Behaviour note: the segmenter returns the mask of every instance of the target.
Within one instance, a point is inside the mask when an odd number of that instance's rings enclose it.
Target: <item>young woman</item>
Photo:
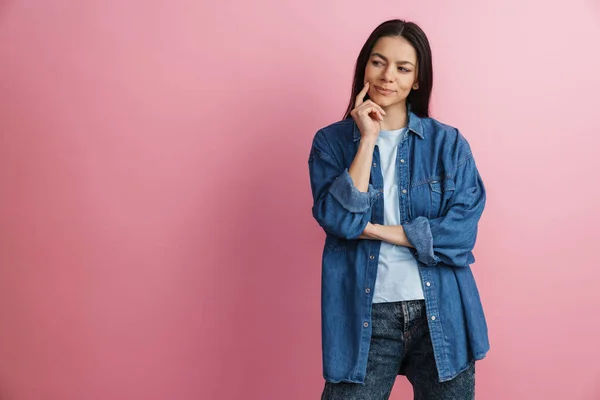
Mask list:
[[[344,119],[319,130],[315,135],[309,157],[309,168],[313,200],[313,216],[326,233],[322,264],[322,331],[324,387],[322,400],[388,399],[397,375],[405,375],[412,384],[415,400],[465,400],[474,398],[475,361],[484,358],[489,348],[486,323],[476,284],[470,268],[479,222],[486,200],[485,190],[468,142],[458,130],[429,117],[429,103],[433,80],[431,51],[427,37],[415,23],[391,19],[377,27],[365,43],[357,59],[351,100]]]

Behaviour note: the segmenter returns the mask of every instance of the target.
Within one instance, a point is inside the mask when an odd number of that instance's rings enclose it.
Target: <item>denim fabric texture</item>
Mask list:
[[[486,203],[486,191],[468,142],[457,129],[431,118],[420,118],[408,110],[408,132],[398,146],[396,162],[401,223],[408,239],[415,248],[411,250],[418,261],[427,319],[439,382],[448,381],[456,377],[476,360],[484,358],[489,348],[487,325],[477,286],[470,266],[475,260],[473,253],[477,235],[477,227]],[[352,119],[346,119],[320,129],[314,137],[308,160],[310,181],[313,198],[312,214],[326,234],[322,259],[322,339],[323,377],[330,382],[364,383],[372,333],[372,300],[381,241],[358,239],[368,222],[383,224],[384,207],[383,182],[377,146],[374,151],[368,192],[360,192],[354,185],[348,171],[357,152],[361,137],[358,127]]]
[[[389,398],[394,382],[399,374],[406,375],[412,386],[415,400],[473,400],[475,395],[475,363],[471,364],[454,379],[444,382],[439,382],[435,366],[435,362],[426,316],[424,300],[411,301],[373,304],[372,320],[373,330],[367,364],[367,373],[364,385],[355,383],[336,383],[326,382],[321,399],[326,400],[383,400]]]

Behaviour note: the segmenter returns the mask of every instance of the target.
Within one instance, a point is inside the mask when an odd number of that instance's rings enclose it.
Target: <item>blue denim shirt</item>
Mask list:
[[[486,192],[467,141],[457,129],[430,118],[419,118],[409,110],[408,133],[399,145],[396,160],[401,223],[408,239],[414,247],[413,252],[418,261],[434,354],[440,382],[452,379],[476,360],[484,358],[489,348],[486,322],[477,287],[470,266],[475,261],[472,253],[476,240],[478,223],[486,202]],[[354,185],[348,170],[357,152],[361,137],[358,127],[352,119],[345,119],[319,130],[314,137],[308,161],[313,201],[313,216],[326,233],[322,262],[322,349],[324,378],[331,382],[364,383],[371,335],[371,307],[381,241],[357,239],[368,223],[384,224],[383,176],[379,168],[379,154],[377,145],[374,151],[368,192],[360,192]]]

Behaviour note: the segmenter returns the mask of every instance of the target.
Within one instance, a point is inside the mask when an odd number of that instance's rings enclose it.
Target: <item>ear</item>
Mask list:
[[[414,91],[419,89],[419,76],[418,71],[417,69],[415,76],[415,80],[412,87]]]

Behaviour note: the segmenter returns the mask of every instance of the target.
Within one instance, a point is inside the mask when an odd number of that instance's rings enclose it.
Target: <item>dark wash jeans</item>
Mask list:
[[[367,371],[364,385],[353,383],[334,383],[326,382],[321,400],[381,400],[389,398],[393,385],[398,374],[405,375],[413,386],[414,400],[473,400],[475,392],[475,367],[474,363],[452,380],[439,383],[426,316],[424,300],[389,303],[376,303],[372,305],[372,334],[367,365]]]

